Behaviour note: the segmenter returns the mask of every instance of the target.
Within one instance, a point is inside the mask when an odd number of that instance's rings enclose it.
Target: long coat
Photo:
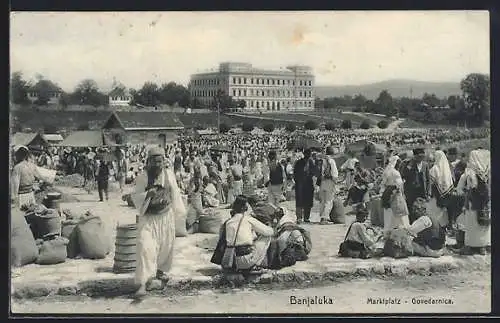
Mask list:
[[[316,173],[316,167],[312,159],[306,159],[302,158],[295,163],[294,168],[295,194],[296,203],[296,207],[303,208],[312,207],[314,198],[314,182],[313,177]],[[310,170],[308,174],[306,174],[305,169],[306,163],[309,163],[309,168]]]
[[[423,182],[422,192],[418,192],[418,191],[414,183],[416,181],[418,170],[416,163],[410,162],[407,166],[402,169],[401,174],[404,181],[404,189],[409,209],[411,210],[413,206],[413,202],[419,197],[424,198],[430,194],[429,166],[429,164],[424,161],[421,170]]]

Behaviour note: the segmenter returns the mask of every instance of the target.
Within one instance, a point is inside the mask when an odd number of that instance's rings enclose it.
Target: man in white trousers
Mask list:
[[[144,202],[141,207],[138,222],[137,251],[135,278],[135,282],[139,287],[135,295],[140,297],[145,295],[147,284],[154,278],[164,281],[168,281],[167,273],[171,270],[173,257],[175,236],[175,217],[183,214],[186,210],[180,191],[177,185],[174,172],[165,166],[164,148],[156,147],[151,147],[148,152],[146,166],[146,172],[140,175],[136,180],[136,187],[135,194],[143,194]]]

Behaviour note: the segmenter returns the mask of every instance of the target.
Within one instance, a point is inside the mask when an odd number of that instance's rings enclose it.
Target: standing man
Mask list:
[[[329,146],[326,150],[326,156],[323,161],[322,166],[321,172],[320,195],[320,224],[328,224],[329,220],[329,216],[333,206],[336,190],[335,184],[338,177],[338,171],[335,160],[333,159],[334,151],[333,147]]]
[[[123,193],[123,189],[125,185],[125,179],[128,171],[128,167],[124,152],[120,149],[118,149],[117,152],[117,160],[115,176],[117,181],[118,181],[120,189],[120,192]],[[164,156],[164,151],[163,154]]]
[[[54,182],[56,175],[56,171],[46,169],[39,167],[29,160],[29,151],[27,147],[23,146],[18,146],[14,148],[15,164],[12,171],[11,178],[11,201],[13,205],[17,205],[20,209],[24,206],[28,206],[31,204],[36,204],[35,194],[34,196],[33,186],[36,180],[42,180],[50,184]]]
[[[108,189],[109,183],[109,177],[110,175],[108,162],[103,159],[100,159],[96,174],[97,187],[100,201],[101,202],[103,201],[105,196],[107,202],[109,199]]]
[[[311,150],[307,148],[304,152],[304,157],[300,159],[295,163],[294,168],[295,193],[296,197],[296,214],[298,223],[304,222],[309,223],[310,221],[310,213],[313,206],[314,194],[314,178],[317,173],[315,164],[311,156]]]
[[[402,177],[404,181],[404,189],[408,207],[410,214],[410,225],[416,220],[416,216],[413,212],[413,205],[417,198],[423,198],[429,201],[430,192],[429,169],[428,162],[424,161],[425,155],[425,150],[421,148],[417,148],[413,150],[414,157],[402,171]]]
[[[269,161],[269,182],[267,183],[268,191],[268,202],[278,207],[283,195],[284,175],[284,170],[281,164],[278,160],[276,151],[270,151],[268,155]]]
[[[135,295],[139,297],[146,295],[146,285],[155,278],[165,282],[169,280],[167,274],[170,270],[172,265],[175,236],[175,217],[186,213],[186,209],[180,191],[176,183],[175,175],[171,169],[165,168],[164,150],[159,147],[151,147],[147,153],[146,173],[140,174],[136,181],[135,194],[146,194],[145,201],[140,209],[145,208],[144,214],[139,216],[137,228],[138,232],[137,241],[137,251],[135,281],[139,288]]]

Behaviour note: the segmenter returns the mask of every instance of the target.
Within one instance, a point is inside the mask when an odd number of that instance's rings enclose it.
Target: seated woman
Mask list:
[[[202,196],[203,206],[205,207],[214,208],[219,206],[220,202],[218,199],[218,194],[217,189],[213,183],[211,181],[207,175],[203,179],[203,184],[204,188],[203,189]]]
[[[222,225],[217,246],[212,257],[211,262],[222,266],[222,268],[228,271],[240,272],[246,275],[253,271],[255,272],[262,268],[267,266],[267,251],[274,233],[274,229],[264,224],[248,214],[249,207],[247,199],[244,195],[238,195],[232,205],[231,218]]]
[[[402,258],[414,255],[425,257],[440,257],[444,252],[446,237],[446,232],[445,228],[434,214],[428,215],[426,205],[426,201],[419,197],[414,204],[414,213],[417,218],[412,225],[407,228],[399,228],[391,230],[388,238],[385,243],[384,252],[386,256],[397,258]]]
[[[303,228],[297,225],[297,218],[295,214],[284,208],[279,208],[276,213],[276,216],[279,220],[277,224],[277,238],[273,240],[269,249],[268,250],[268,259],[269,267],[273,269],[278,269],[294,265],[298,261],[304,261],[308,259],[308,256],[312,248],[312,242],[309,232]]]
[[[367,225],[366,222],[369,212],[365,207],[359,206],[356,211],[356,220],[352,223],[347,232],[344,240],[339,247],[339,256],[343,257],[358,258],[364,259],[379,255],[379,251],[377,247],[377,243],[383,236],[379,234],[372,228]]]
[[[344,207],[345,206],[352,204],[364,203],[368,202],[369,195],[368,193],[368,189],[373,186],[370,172],[362,168],[360,162],[355,162],[354,179],[354,183],[348,191],[347,197],[344,203]]]
[[[127,173],[126,175],[125,182],[127,184],[131,184],[135,180],[136,174],[133,167],[131,167]]]

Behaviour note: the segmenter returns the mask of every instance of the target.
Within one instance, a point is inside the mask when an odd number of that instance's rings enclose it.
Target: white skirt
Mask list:
[[[465,230],[465,246],[472,247],[485,247],[491,245],[491,226],[482,226],[478,224],[477,219],[477,211],[466,209],[464,214]]]
[[[447,209],[442,207],[438,207],[437,204],[437,199],[435,198],[431,198],[427,205],[427,207],[428,215],[439,222],[441,226],[445,226],[448,225],[448,216]]]

